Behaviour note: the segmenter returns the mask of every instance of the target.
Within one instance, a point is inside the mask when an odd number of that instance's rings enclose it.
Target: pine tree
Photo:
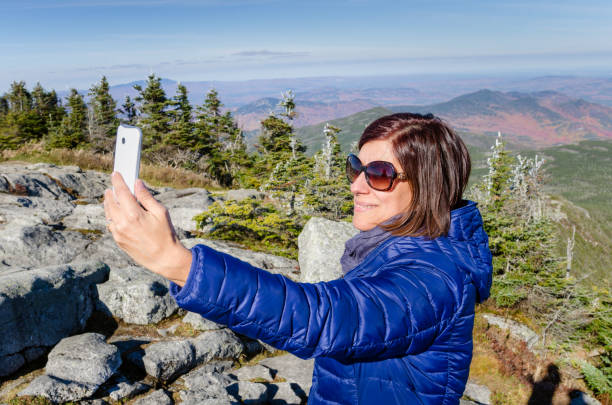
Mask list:
[[[161,79],[152,74],[148,78],[146,87],[144,89],[139,85],[133,85],[139,94],[135,101],[140,102],[138,123],[141,127],[143,132],[143,150],[150,150],[159,147],[168,132],[170,128],[170,118],[167,110],[168,100],[161,84]]]
[[[169,112],[172,118],[171,129],[168,135],[165,139],[165,143],[169,145],[174,145],[182,149],[193,149],[195,145],[194,124],[192,120],[192,107],[189,101],[186,87],[180,83],[177,88],[177,93],[171,102],[172,108]]]
[[[53,148],[73,148],[85,142],[86,138],[87,122],[87,107],[83,98],[76,89],[71,89],[70,94],[67,100],[69,110],[69,114],[63,118],[59,127],[55,132],[51,134],[48,145]]]
[[[125,116],[120,121],[123,123],[130,125],[135,125],[138,113],[136,105],[132,99],[127,95],[119,111]]]
[[[312,178],[307,181],[305,187],[305,203],[312,209],[313,213],[335,220],[346,218],[351,214],[353,200],[349,185],[345,178],[344,173],[345,160],[342,154],[340,145],[337,139],[340,129],[327,123],[324,128],[325,142],[321,151],[317,152],[314,157],[315,162]]]
[[[110,94],[109,89],[109,84],[105,76],[102,76],[100,83],[91,87],[89,91],[91,112],[90,113],[91,118],[90,122],[89,137],[89,141],[97,152],[111,152],[113,149],[113,142],[119,122],[116,115],[116,103]]]
[[[1,126],[2,136],[0,139],[0,148],[17,148],[26,142],[42,138],[47,133],[47,127],[44,118],[37,113],[33,108],[32,94],[27,90],[25,82],[12,82],[10,91],[2,97],[6,101],[3,102],[6,113],[1,121]]]

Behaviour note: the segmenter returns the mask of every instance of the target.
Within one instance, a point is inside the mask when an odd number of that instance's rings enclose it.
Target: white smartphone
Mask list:
[[[118,126],[114,157],[114,171],[120,172],[133,195],[134,193],[134,186],[139,174],[140,156],[142,141],[142,131],[137,127],[122,124]]]

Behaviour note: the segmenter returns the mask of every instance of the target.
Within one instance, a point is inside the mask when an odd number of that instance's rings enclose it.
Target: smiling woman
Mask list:
[[[109,190],[105,195],[105,208],[111,232],[119,245],[139,263],[171,280],[171,293],[181,307],[303,358],[316,358],[309,404],[458,404],[467,381],[472,353],[472,334],[475,303],[488,298],[491,285],[491,257],[477,204],[460,199],[470,172],[469,156],[462,142],[446,124],[431,115],[396,114],[381,118],[370,125],[361,137],[359,155],[347,158],[347,173],[355,200],[353,223],[361,232],[349,241],[341,261],[345,275],[340,279],[312,284],[295,282],[281,275],[273,274],[202,245],[186,250],[175,237],[167,210],[153,199],[141,182],[136,185],[136,197],[145,209],[139,206],[118,174],[112,176],[117,198]]]

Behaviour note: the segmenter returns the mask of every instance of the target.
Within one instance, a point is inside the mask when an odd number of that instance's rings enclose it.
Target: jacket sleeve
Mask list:
[[[236,332],[258,339],[303,358],[327,356],[342,360],[356,360],[379,359],[422,352],[427,349],[441,332],[450,326],[455,317],[462,295],[462,288],[453,277],[429,264],[406,261],[389,265],[375,276],[316,283],[297,283],[281,275],[270,273],[203,245],[197,245],[192,249],[193,259],[189,277],[182,288],[172,283],[170,289],[179,306],[216,322],[226,325]]]

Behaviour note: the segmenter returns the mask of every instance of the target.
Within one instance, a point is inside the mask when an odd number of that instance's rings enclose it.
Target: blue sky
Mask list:
[[[263,78],[441,73],[446,74],[549,74],[612,75],[612,1],[476,1],[300,0],[178,0],[174,1],[156,0],[1,0],[0,5],[0,92],[6,91],[13,80],[25,80],[30,88],[39,80],[44,87],[62,90],[70,87],[87,88],[105,74],[113,85],[143,79],[150,73],[177,80],[239,80]]]

